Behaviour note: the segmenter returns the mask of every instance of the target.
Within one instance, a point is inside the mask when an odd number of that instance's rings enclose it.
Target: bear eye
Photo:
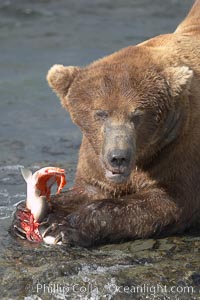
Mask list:
[[[98,119],[105,120],[108,116],[108,112],[103,110],[99,110],[95,111],[95,117]]]
[[[140,121],[141,121],[141,117],[144,115],[144,111],[138,108],[139,109],[136,109],[133,113],[132,111],[131,118],[131,122],[133,122],[135,126],[139,125]]]

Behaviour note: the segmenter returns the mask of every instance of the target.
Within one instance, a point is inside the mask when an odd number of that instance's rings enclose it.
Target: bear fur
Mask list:
[[[62,236],[63,242],[85,246],[89,246],[109,242],[117,242],[131,239],[146,238],[183,232],[187,228],[196,222],[200,216],[200,58],[200,0],[197,0],[186,18],[178,27],[174,33],[161,35],[135,46],[131,46],[98,60],[83,68],[71,66],[55,65],[49,70],[47,77],[48,83],[61,100],[62,105],[69,113],[73,122],[82,129],[83,137],[79,157],[74,189],[54,197],[52,202],[53,208],[49,223],[60,223],[53,233]]]

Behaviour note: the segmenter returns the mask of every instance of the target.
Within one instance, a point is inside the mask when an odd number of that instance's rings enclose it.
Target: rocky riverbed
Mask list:
[[[141,240],[115,245],[115,244],[102,246],[94,249],[71,248],[67,248],[60,246],[53,246],[49,247],[42,245],[35,245],[25,242],[13,240],[9,237],[9,244],[5,247],[0,261],[1,277],[1,299],[27,299],[25,300],[40,299],[44,300],[53,299],[71,299],[75,300],[80,299],[90,300],[111,299],[119,300],[132,299],[166,299],[195,300],[200,299],[200,267],[199,263],[200,255],[200,237],[194,231],[187,235],[154,240],[155,239]]]

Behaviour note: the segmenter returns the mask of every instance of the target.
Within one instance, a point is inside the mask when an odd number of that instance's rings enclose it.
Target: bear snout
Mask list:
[[[131,172],[133,166],[132,161],[132,153],[131,149],[127,148],[128,149],[114,149],[108,152],[106,157],[105,159],[106,163],[105,172],[106,178],[114,182],[119,183],[123,182],[127,180]]]
[[[117,125],[110,123],[104,128],[104,140],[102,152],[102,156],[101,156],[105,172],[105,176],[107,179],[116,183],[121,183],[127,181],[130,174],[134,167],[135,156],[136,148],[134,134],[133,130],[126,124]]]
[[[127,168],[129,166],[131,159],[131,153],[130,149],[115,149],[111,151],[110,151],[107,156],[107,160],[109,164],[114,170],[119,171],[119,173],[123,173],[123,169]]]

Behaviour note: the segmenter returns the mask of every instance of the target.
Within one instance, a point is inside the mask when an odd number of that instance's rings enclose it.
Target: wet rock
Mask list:
[[[199,273],[195,272],[190,276],[191,281],[192,279],[193,284],[200,287],[200,271]]]
[[[156,241],[152,239],[147,239],[149,240],[135,241],[133,242],[130,247],[130,251],[134,253],[140,251],[148,250],[152,250],[156,245]]]
[[[123,244],[116,244],[108,245],[92,249],[57,247],[31,244],[25,241],[19,243],[13,240],[12,245],[5,249],[4,258],[0,260],[1,288],[5,299],[44,299],[68,299],[72,300],[83,299],[91,300],[112,299],[116,300],[135,299],[177,299],[185,300],[192,299],[197,300],[199,296],[200,275],[199,254],[195,249],[199,249],[200,245],[200,239],[196,236],[189,235],[180,237],[172,237],[164,239],[153,239],[128,242]]]

